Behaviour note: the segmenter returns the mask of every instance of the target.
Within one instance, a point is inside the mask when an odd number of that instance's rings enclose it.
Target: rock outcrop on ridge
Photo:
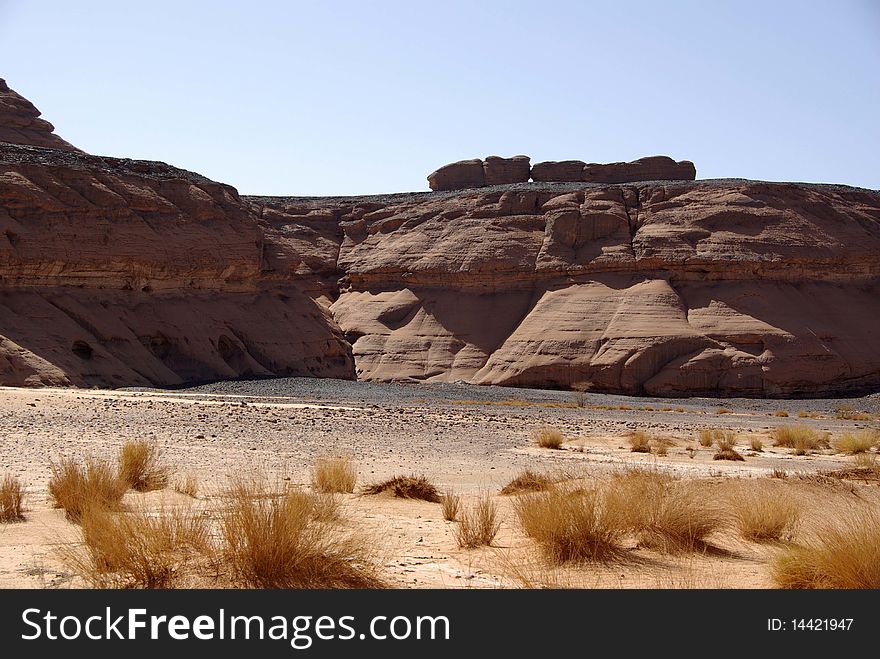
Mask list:
[[[0,142],[17,144],[41,146],[55,149],[77,151],[79,150],[55,134],[53,125],[40,117],[40,111],[28,100],[9,88],[5,81],[0,77]]]
[[[483,161],[476,159],[460,161],[443,166],[428,176],[429,186],[432,191],[447,191],[526,182],[530,179],[536,182],[626,183],[652,181],[696,180],[696,170],[691,161],[675,161],[667,156],[651,156],[631,162],[605,163],[588,163],[578,160],[552,161],[539,162],[529,167],[529,156],[515,156],[511,158],[501,158],[497,156],[489,156]]]
[[[168,385],[245,376],[304,375],[372,380],[451,381],[538,387],[590,387],[598,391],[661,395],[810,396],[880,388],[880,192],[843,186],[747,181],[493,182],[522,177],[523,162],[477,161],[468,175],[494,184],[474,189],[350,198],[242,197],[231,187],[161,163],[97,157],[66,149],[0,143],[0,385]],[[653,158],[624,174],[655,176]]]

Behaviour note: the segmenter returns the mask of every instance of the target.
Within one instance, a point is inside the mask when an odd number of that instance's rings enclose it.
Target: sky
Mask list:
[[[242,194],[339,195],[426,190],[426,175],[443,164],[467,158],[526,154],[534,161],[572,159],[607,163],[660,154],[695,161],[698,178],[732,177],[784,181],[831,182],[880,189],[880,0],[786,1],[634,1],[470,0],[322,2],[153,0],[149,2],[0,0],[0,77],[39,108],[61,136],[89,153],[163,161],[235,186]]]

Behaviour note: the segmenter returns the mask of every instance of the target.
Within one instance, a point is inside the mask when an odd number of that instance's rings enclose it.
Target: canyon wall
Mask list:
[[[302,375],[372,380],[450,381],[666,395],[809,396],[880,389],[880,192],[842,186],[746,181],[537,182],[485,183],[523,177],[523,159],[478,161],[484,187],[463,190],[345,198],[245,197],[233,188],[162,163],[97,157],[52,142],[51,127],[36,138],[0,143],[0,385],[170,385],[247,376]]]

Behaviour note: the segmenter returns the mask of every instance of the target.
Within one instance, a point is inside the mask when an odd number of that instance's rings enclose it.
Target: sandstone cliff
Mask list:
[[[53,125],[40,117],[40,111],[28,100],[9,88],[5,81],[0,77],[0,142],[41,146],[63,150],[78,151],[78,149],[55,134]]]
[[[0,143],[0,384],[163,385],[232,377],[289,374],[385,380],[448,381],[558,387],[589,385],[597,390],[665,395],[811,395],[880,388],[880,193],[848,187],[736,180],[609,183],[508,183],[469,190],[346,198],[240,197],[233,188],[161,163],[96,157],[68,149]],[[477,161],[482,182],[523,177],[523,159]],[[644,174],[653,163],[636,166]]]

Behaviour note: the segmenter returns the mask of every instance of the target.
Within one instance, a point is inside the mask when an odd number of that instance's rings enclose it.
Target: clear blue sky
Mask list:
[[[39,107],[64,138],[91,153],[161,160],[233,185],[246,194],[355,194],[427,189],[425,175],[444,163],[474,156],[528,154],[533,162],[574,158],[593,162],[620,161],[658,153],[695,161],[699,178],[733,177],[842,183],[880,189],[880,0],[788,1],[485,1],[318,2],[50,1],[0,0],[0,76]]]

